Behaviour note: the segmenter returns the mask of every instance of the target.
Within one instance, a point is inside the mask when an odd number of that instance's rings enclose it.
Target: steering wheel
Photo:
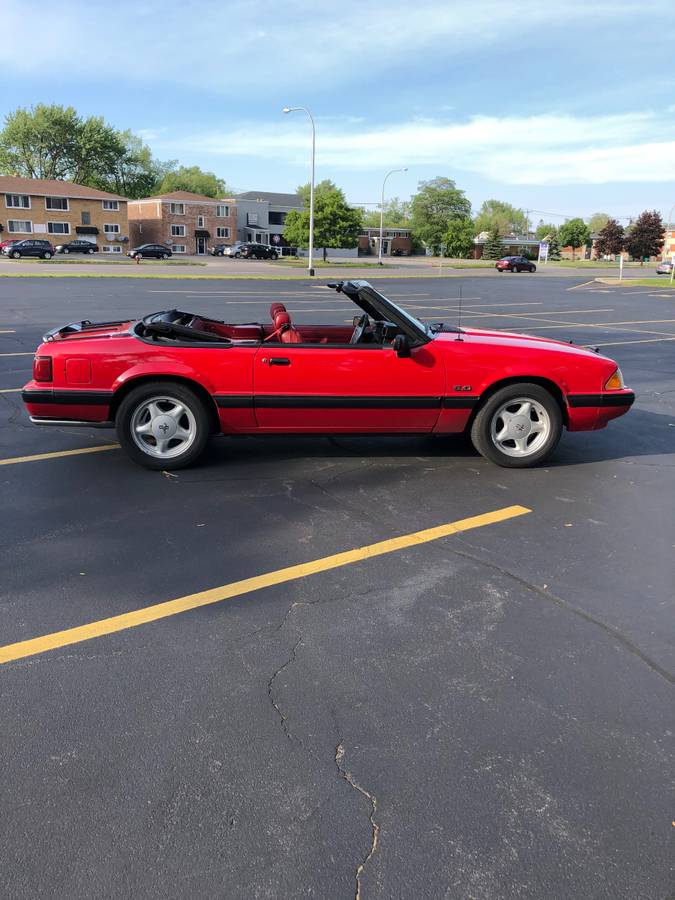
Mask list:
[[[355,327],[350,340],[350,344],[356,344],[360,342],[365,331],[369,324],[369,317],[365,312],[359,320],[358,324]]]

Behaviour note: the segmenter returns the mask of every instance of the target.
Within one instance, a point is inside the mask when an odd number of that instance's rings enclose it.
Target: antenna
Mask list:
[[[458,313],[458,321],[457,325],[458,331],[456,341],[462,341],[461,333],[461,323],[462,301],[462,286],[460,283],[459,288]]]

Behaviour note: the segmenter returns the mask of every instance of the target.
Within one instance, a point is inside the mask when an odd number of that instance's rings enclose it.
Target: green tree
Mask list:
[[[609,256],[613,256],[621,253],[624,248],[625,238],[625,231],[622,225],[616,219],[609,219],[599,232],[595,247],[597,257]]]
[[[343,191],[328,179],[315,186],[314,207],[314,246],[323,248],[323,259],[327,257],[326,248],[356,248],[363,227],[362,220],[363,210],[348,205]],[[309,245],[309,214],[310,192],[309,184],[298,188],[297,193],[303,197],[305,206],[303,210],[291,210],[286,217],[284,235],[289,244],[305,248]]]
[[[410,203],[406,201],[400,201],[397,196],[385,202],[383,221],[383,225],[388,228],[397,227],[409,227],[410,213]],[[366,227],[375,228],[380,226],[380,212],[379,208],[373,210],[365,211],[363,217],[363,225]]]
[[[569,220],[560,226],[558,234],[559,240],[563,247],[568,246],[572,246],[572,258],[574,261],[576,248],[585,246],[590,239],[590,231],[583,219],[577,217]]]
[[[487,241],[484,245],[483,250],[482,257],[486,259],[500,259],[504,254],[504,247],[502,243],[500,234],[498,228],[494,228],[490,230]]]
[[[550,234],[548,241],[549,245],[548,258],[552,260],[559,260],[561,257],[559,240],[557,231]]]
[[[510,234],[525,235],[528,227],[527,218],[523,210],[516,208],[508,203],[494,199],[483,201],[475,219],[476,232],[490,231],[497,228],[501,234]]]
[[[469,218],[471,214],[471,206],[463,191],[459,190],[451,179],[443,177],[437,177],[429,181],[418,183],[418,193],[411,199],[411,224],[414,237],[436,253],[444,241],[448,226],[452,220]]]
[[[592,215],[589,220],[588,225],[591,233],[598,233],[603,229],[610,219],[609,215],[605,213],[599,212]]]
[[[468,258],[471,254],[474,248],[473,240],[475,236],[475,230],[473,222],[468,218],[454,219],[449,222],[444,238],[445,252],[446,256],[454,258]]]
[[[557,227],[553,224],[540,221],[536,229],[535,234],[536,238],[540,241],[551,237],[557,234]]]
[[[133,199],[153,193],[160,179],[175,163],[161,163],[153,159],[151,152],[142,140],[128,131],[117,131],[100,117],[81,118],[72,107],[39,104],[29,110],[20,108],[6,116],[4,126],[0,132],[0,173],[17,175],[29,178],[68,180],[122,194]]]
[[[642,263],[645,258],[658,255],[661,251],[665,235],[665,230],[662,218],[657,210],[643,212],[630,227],[626,236],[625,244],[628,251],[633,259],[639,259]]]
[[[77,165],[78,141],[82,123],[73,107],[38,105],[29,110],[20,108],[5,116],[5,123],[0,135],[0,171],[4,174],[14,174],[21,177],[44,179],[61,179],[71,177]]]
[[[158,195],[175,191],[186,191],[214,198],[224,198],[231,192],[224,180],[217,177],[214,173],[201,170],[198,166],[187,167],[181,166],[174,170],[167,172],[162,179],[157,189]]]

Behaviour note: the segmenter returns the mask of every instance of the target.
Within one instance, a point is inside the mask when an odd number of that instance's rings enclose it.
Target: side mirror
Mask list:
[[[399,334],[394,339],[393,344],[393,348],[399,358],[411,357],[411,350],[407,335]]]

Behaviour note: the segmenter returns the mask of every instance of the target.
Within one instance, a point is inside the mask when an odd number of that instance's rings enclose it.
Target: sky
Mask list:
[[[530,210],[531,222],[604,212],[626,218],[656,207],[666,216],[675,200],[675,18],[672,0],[554,2],[466,0],[362,1],[285,0],[281,3],[119,0],[111,7],[85,0],[66,0],[29,7],[16,0],[3,0],[0,62],[5,88],[0,97],[0,120],[13,109],[42,102],[72,105],[82,115],[100,115],[116,127],[139,133],[157,157],[212,170],[235,189],[290,192],[309,180],[311,126],[305,112],[282,113],[283,106],[306,106],[314,116],[316,127],[316,178],[337,182],[352,203],[377,205],[386,172],[407,166],[389,178],[386,195],[409,199],[420,182],[439,175],[453,179],[477,208],[490,197]]]

